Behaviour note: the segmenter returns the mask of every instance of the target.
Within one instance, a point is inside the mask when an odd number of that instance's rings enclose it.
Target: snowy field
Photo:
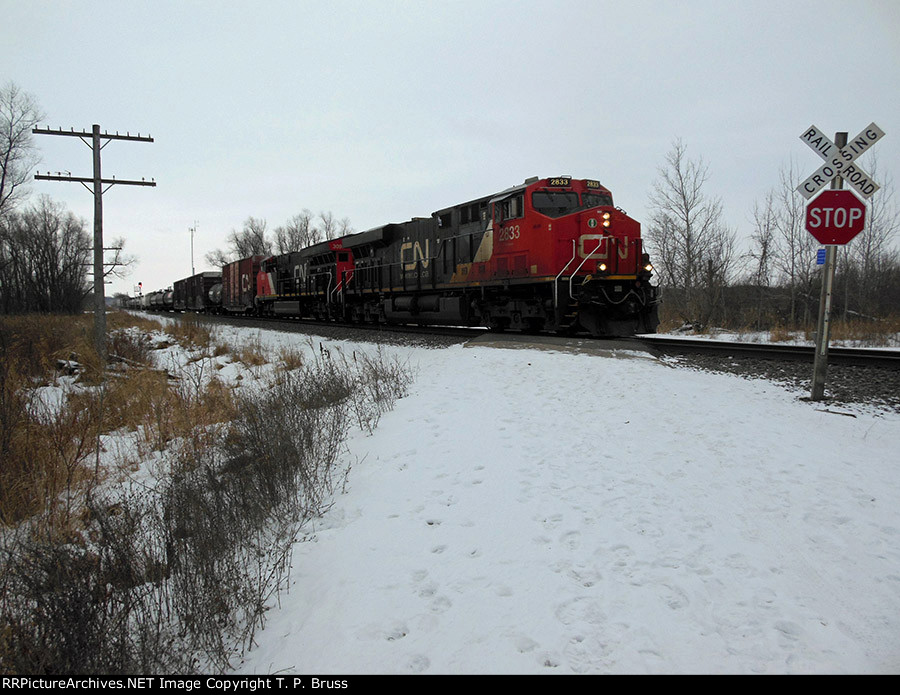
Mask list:
[[[594,350],[590,353],[472,344],[441,349],[389,348],[418,370],[412,393],[383,418],[374,434],[351,433],[344,462],[351,467],[347,489],[295,548],[291,584],[239,668],[239,673],[381,674],[762,673],[900,673],[900,415],[817,405],[770,383],[679,369],[644,354]],[[233,344],[244,334],[268,347],[292,343],[319,348],[301,335],[225,327],[223,337]],[[324,346],[347,353],[372,346],[329,341]]]

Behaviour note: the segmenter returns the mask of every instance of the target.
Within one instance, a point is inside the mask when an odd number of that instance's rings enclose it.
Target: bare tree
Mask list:
[[[205,260],[210,267],[219,268],[237,259],[231,252],[221,249],[215,249],[205,254]]]
[[[127,277],[138,258],[132,254],[125,253],[124,249],[126,242],[125,237],[117,237],[110,242],[113,253],[112,258],[108,257],[104,264],[104,278],[113,277],[121,279]]]
[[[758,331],[762,326],[763,307],[765,302],[766,292],[771,285],[776,248],[776,233],[777,219],[774,192],[770,191],[766,196],[765,201],[761,207],[757,202],[753,210],[754,230],[751,236],[751,249],[748,255],[753,265],[751,281],[757,291],[756,314],[756,327]]]
[[[245,220],[241,231],[232,230],[226,240],[228,246],[227,250],[216,249],[205,256],[207,262],[214,267],[220,267],[233,261],[255,255],[270,255],[272,251],[272,244],[266,235],[267,224],[265,219],[250,216]]]
[[[721,202],[706,195],[704,188],[708,179],[708,168],[701,159],[691,160],[686,157],[686,146],[678,139],[666,156],[666,164],[658,169],[658,176],[650,202],[651,217],[648,236],[664,284],[673,291],[668,294],[682,320],[705,327],[721,307],[722,296],[735,260],[735,233],[723,223]]]
[[[336,220],[332,212],[320,212],[319,219],[321,224],[319,228],[320,237],[326,240],[332,240],[344,236],[353,232],[349,219],[346,217],[340,220]]]
[[[256,255],[270,254],[272,250],[271,242],[266,237],[267,224],[265,219],[250,216],[246,219],[240,232],[232,231],[228,238],[228,242],[240,258]]]
[[[335,238],[338,236],[337,223],[334,218],[333,214],[330,212],[321,212],[319,216],[320,223],[319,231],[322,237],[326,240],[330,240]]]
[[[281,254],[299,250],[305,248],[321,241],[320,231],[313,225],[313,216],[310,210],[304,208],[302,212],[290,218],[285,225],[277,227],[274,232],[275,236],[275,248],[277,253]]]
[[[13,81],[0,88],[0,219],[15,207],[25,195],[27,183],[31,178],[34,169],[39,161],[39,157],[33,144],[32,128],[44,117],[34,97],[24,92]]]
[[[344,217],[338,222],[337,229],[338,233],[337,236],[340,237],[351,234],[355,231],[351,225],[349,218]]]
[[[803,299],[803,319],[806,323],[811,319],[810,308],[810,300],[818,301],[813,292],[813,286],[816,280],[815,266],[813,262],[815,249],[818,243],[805,228],[805,202],[795,189],[802,179],[799,171],[792,160],[787,166],[780,169],[780,183],[773,192],[776,217],[776,245],[775,264],[788,286],[790,294],[790,323],[795,326],[799,318],[799,300]]]

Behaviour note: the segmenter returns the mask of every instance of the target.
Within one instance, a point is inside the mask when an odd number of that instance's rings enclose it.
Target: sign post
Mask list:
[[[822,193],[808,204],[806,212],[806,229],[825,247],[824,270],[818,317],[811,400],[823,400],[827,373],[831,307],[838,245],[844,245],[865,228],[865,204],[850,191],[842,190],[845,177],[861,196],[868,199],[880,187],[854,161],[885,135],[874,122],[848,143],[847,132],[837,132],[834,143],[815,126],[809,128],[799,137],[826,162],[795,189],[808,201],[831,181],[831,189]]]
[[[830,315],[837,254],[837,246],[833,244],[826,244],[826,253],[823,280],[821,292],[816,337],[816,346],[814,360],[813,380],[811,392],[811,400],[823,400],[827,373],[830,324]],[[847,132],[837,132],[835,138],[838,147],[842,147],[846,144]],[[842,179],[838,177],[832,181],[832,189],[838,190],[842,188]],[[807,219],[811,215],[807,211]]]

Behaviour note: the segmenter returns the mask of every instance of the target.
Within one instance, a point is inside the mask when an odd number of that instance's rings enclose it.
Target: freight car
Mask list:
[[[258,313],[259,307],[256,297],[256,277],[260,269],[260,264],[266,257],[262,255],[256,255],[224,265],[222,270],[220,299],[219,305],[222,312],[247,314]]]
[[[264,258],[256,256],[229,264],[223,270],[223,309],[264,315],[302,317],[369,323],[484,325],[497,329],[570,332],[585,331],[593,335],[616,336],[655,331],[658,324],[658,289],[650,283],[653,268],[642,246],[639,223],[613,204],[612,193],[595,180],[565,177],[533,178],[507,190],[437,211],[429,217],[379,227],[315,245],[296,252]]]
[[[174,292],[170,287],[169,289],[161,290],[145,295],[146,302],[141,305],[153,311],[171,311],[174,303]]]
[[[173,307],[175,311],[188,311],[203,312],[210,311],[213,307],[210,297],[210,292],[216,285],[220,285],[222,280],[222,271],[205,271],[175,282],[173,286]]]

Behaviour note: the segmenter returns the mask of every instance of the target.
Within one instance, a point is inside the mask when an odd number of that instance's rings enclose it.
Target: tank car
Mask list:
[[[531,331],[584,332],[600,336],[616,336],[655,331],[658,324],[658,292],[650,281],[654,270],[642,245],[639,223],[613,204],[612,193],[595,180],[565,177],[535,178],[503,191],[439,210],[428,217],[379,227],[326,242],[292,253],[260,259],[253,310],[261,314],[312,317],[364,322],[475,325]]]
[[[223,290],[222,282],[220,281],[211,287],[207,294],[207,306],[206,311],[210,313],[219,313],[221,309],[222,296]]]

